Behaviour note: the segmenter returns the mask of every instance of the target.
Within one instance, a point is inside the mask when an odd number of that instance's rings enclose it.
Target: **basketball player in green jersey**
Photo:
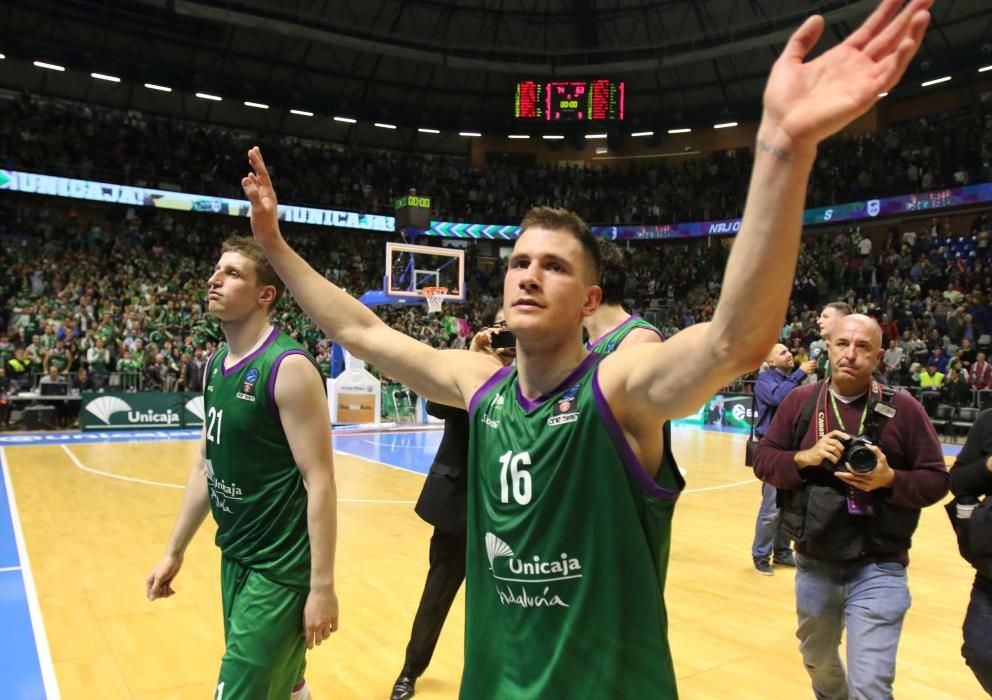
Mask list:
[[[660,330],[637,315],[628,313],[622,306],[627,279],[626,264],[621,250],[614,244],[603,239],[598,239],[602,262],[602,271],[599,283],[602,294],[599,306],[592,314],[585,318],[583,324],[589,337],[588,349],[603,354],[609,354],[622,344],[627,346],[639,343],[655,343],[664,340]]]
[[[325,641],[337,627],[338,607],[334,583],[336,504],[328,407],[318,369],[302,347],[270,322],[270,314],[284,288],[252,238],[232,238],[225,242],[222,255],[209,280],[208,311],[221,321],[226,343],[206,363],[204,381],[204,436],[201,442],[201,458],[190,474],[178,518],[165,555],[146,580],[149,600],[174,595],[172,583],[182,564],[184,552],[209,510],[217,522],[216,543],[221,550],[221,582],[226,644],[214,700],[301,700],[310,696],[303,679],[305,650]]]
[[[897,82],[920,42],[929,19],[929,0],[887,0],[846,40],[806,64],[802,61],[823,33],[823,18],[810,18],[793,34],[772,70],[764,96],[764,115],[758,128],[753,173],[742,224],[728,263],[714,320],[685,329],[665,342],[624,346],[602,359],[582,344],[582,322],[600,305],[600,251],[588,227],[573,213],[539,207],[524,217],[504,281],[504,307],[508,327],[517,338],[517,366],[499,369],[493,360],[467,351],[434,349],[384,325],[368,308],[325,279],[290,248],[279,231],[276,194],[258,148],[248,152],[252,171],[241,183],[251,203],[252,231],[299,303],[330,338],[432,401],[470,408],[470,439],[465,657],[460,696],[465,700],[611,699],[672,698],[678,694],[668,645],[663,595],[672,500],[675,488],[661,429],[665,421],[693,413],[720,387],[759,364],[778,336],[787,309],[798,250],[806,185],[818,143],[870,108],[879,95]]]

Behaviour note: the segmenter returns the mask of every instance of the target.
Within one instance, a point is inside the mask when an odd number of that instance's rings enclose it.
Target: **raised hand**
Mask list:
[[[278,208],[276,194],[259,148],[256,146],[249,150],[248,155],[249,163],[253,171],[242,179],[242,187],[251,204],[251,225],[254,238],[264,245],[280,236],[278,222]]]
[[[928,9],[934,0],[912,0],[900,11],[903,0],[884,0],[862,25],[843,42],[808,63],[802,61],[820,38],[824,29],[824,19],[819,16],[810,17],[790,38],[782,54],[773,66],[764,94],[764,122],[775,131],[769,141],[758,147],[788,153],[791,149],[810,151],[820,141],[841,129],[869,109],[883,92],[887,91],[899,81],[912,57],[916,53],[930,19]]]

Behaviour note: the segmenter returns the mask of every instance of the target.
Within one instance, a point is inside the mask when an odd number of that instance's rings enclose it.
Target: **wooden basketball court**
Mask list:
[[[194,441],[8,447],[4,449],[61,697],[69,699],[201,700],[212,696],[223,645],[219,585],[219,559],[209,518],[189,550],[172,599],[147,602],[143,581],[162,553],[179,507],[181,488],[198,451]],[[751,567],[750,547],[761,488],[742,464],[744,436],[675,428],[675,452],[687,473],[688,489],[677,507],[667,596],[673,652],[683,700],[813,697],[797,649],[792,570],[778,569],[773,577],[756,576]],[[341,631],[308,656],[307,679],[316,700],[386,699],[397,675],[424,580],[431,529],[412,512],[424,476],[338,452],[335,462],[340,503],[337,585],[341,609]],[[979,698],[983,692],[960,657],[961,630],[973,572],[959,557],[944,510],[936,506],[925,511],[911,552],[910,585],[913,599],[900,646],[895,694],[901,699]],[[462,659],[463,598],[458,596],[430,668],[417,685],[417,697],[426,700],[456,699]]]

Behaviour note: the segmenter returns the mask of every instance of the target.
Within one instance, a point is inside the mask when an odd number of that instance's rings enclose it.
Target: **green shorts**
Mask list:
[[[288,700],[293,688],[303,677],[305,666],[305,644],[303,614],[307,593],[275,583],[231,559],[221,556],[221,583],[226,645],[214,700]]]

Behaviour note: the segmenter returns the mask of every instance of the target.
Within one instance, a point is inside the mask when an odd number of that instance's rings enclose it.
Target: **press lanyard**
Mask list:
[[[830,395],[831,402],[835,416],[841,429],[846,433],[849,433],[839,412],[833,392],[831,390]],[[859,436],[863,431],[864,422],[866,418],[868,406],[867,401],[863,410],[859,423],[858,434]]]

